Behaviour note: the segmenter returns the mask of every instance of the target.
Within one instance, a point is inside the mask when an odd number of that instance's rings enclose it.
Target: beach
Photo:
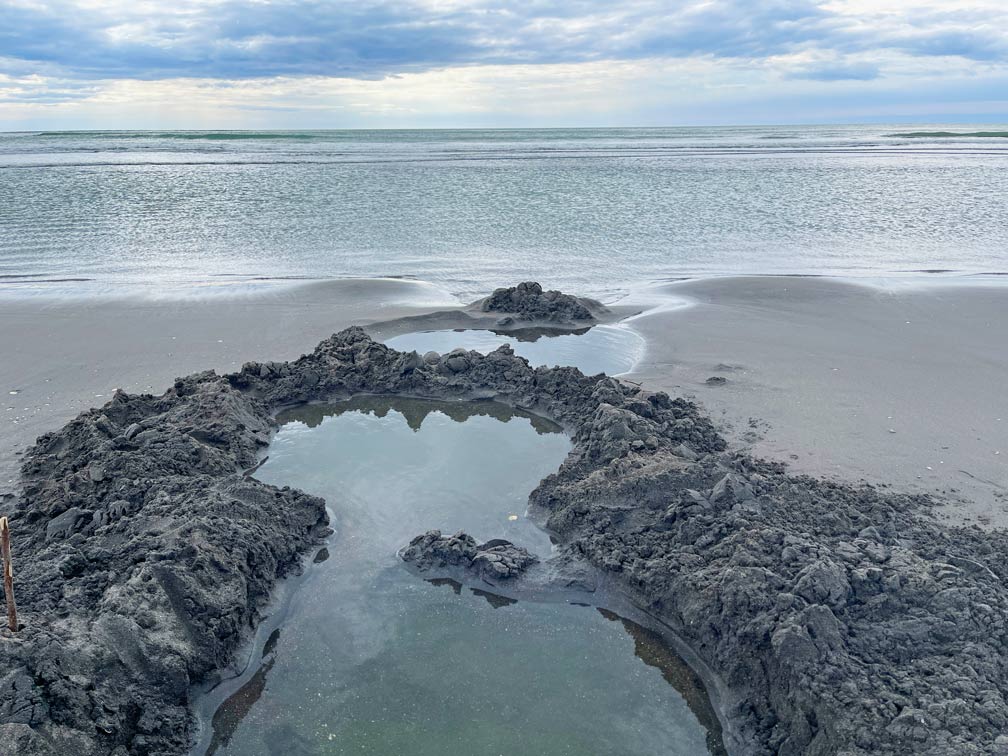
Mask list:
[[[1008,289],[994,279],[978,284],[889,281],[861,283],[824,277],[744,277],[675,282],[658,287],[659,293],[681,300],[682,306],[662,308],[629,323],[647,339],[647,354],[628,377],[648,387],[693,397],[729,428],[728,437],[758,456],[785,462],[794,472],[888,485],[900,491],[938,494],[949,501],[943,512],[952,522],[989,527],[1008,526],[1008,313]]]
[[[652,3],[304,2],[150,4],[30,1],[5,3],[0,41],[0,590],[0,752],[36,756],[1008,756],[1008,2],[924,0]]]
[[[401,540],[399,555],[423,579],[490,593],[489,612],[518,602],[558,602],[594,608],[642,624],[689,666],[694,682],[680,688],[694,703],[679,710],[691,738],[705,739],[710,753],[908,753],[911,742],[926,752],[983,754],[1003,745],[1004,647],[996,620],[1008,605],[1001,563],[992,558],[1006,547],[996,477],[989,498],[953,500],[904,485],[869,466],[882,447],[863,444],[850,428],[823,411],[812,418],[817,456],[808,463],[795,461],[800,435],[777,442],[774,429],[802,421],[803,407],[817,396],[864,396],[865,406],[891,406],[893,394],[877,390],[885,376],[918,402],[898,406],[921,414],[935,401],[933,383],[977,394],[983,385],[953,384],[957,370],[984,378],[982,353],[998,333],[980,328],[1001,312],[1001,290],[964,286],[901,291],[821,279],[741,278],[682,282],[640,290],[611,308],[527,282],[463,308],[435,306],[425,285],[371,280],[292,288],[270,300],[287,323],[363,322],[372,333],[400,332],[404,323],[489,322],[547,339],[620,317],[645,336],[644,356],[633,371],[619,378],[586,375],[571,367],[533,368],[508,345],[490,353],[397,351],[378,342],[364,328],[350,327],[323,339],[314,348],[272,341],[276,351],[298,359],[244,359],[244,351],[259,349],[253,324],[257,301],[222,302],[187,308],[184,323],[201,331],[205,349],[244,328],[245,340],[223,362],[244,361],[225,376],[204,369],[174,380],[163,394],[117,392],[100,409],[90,410],[41,438],[25,457],[18,498],[5,501],[18,534],[23,627],[17,636],[0,636],[0,649],[14,670],[11,709],[31,713],[0,726],[23,753],[40,755],[71,749],[91,755],[118,744],[179,754],[211,737],[214,742],[311,742],[283,707],[239,731],[262,695],[265,674],[296,663],[284,615],[271,599],[293,596],[307,564],[342,558],[341,529],[348,483],[373,489],[366,481],[330,479],[336,487],[320,498],[315,482],[302,488],[271,485],[267,463],[271,443],[282,457],[276,414],[286,408],[372,395],[362,414],[385,417],[401,398],[404,438],[412,440],[436,402],[480,401],[484,409],[447,411],[445,429],[481,413],[540,415],[573,445],[555,473],[546,475],[528,496],[528,525],[545,529],[528,542],[536,551],[507,540],[500,516],[477,523],[480,538],[428,529],[406,543],[410,530],[442,517],[437,495],[431,510],[385,545],[364,549],[411,594],[413,585],[400,564],[384,562]],[[101,310],[105,322],[129,321],[136,343],[172,337],[162,327],[162,305]],[[909,434],[941,427],[953,452],[954,441],[976,432],[978,441],[999,442],[998,427],[964,425],[977,422],[955,408]],[[928,344],[948,347],[947,359],[918,369],[920,341],[892,335],[920,318],[929,326]],[[799,393],[787,377],[844,365],[859,378]],[[317,445],[303,435],[327,410],[310,409],[299,437],[325,477],[332,466]],[[916,459],[934,449],[922,440],[903,453],[905,485]],[[221,719],[205,697],[222,680],[234,680],[210,701],[234,707]],[[157,355],[108,353],[110,372],[119,360],[155,361]],[[767,406],[771,422],[732,414]],[[390,463],[380,443],[370,457],[377,470]],[[367,622],[373,601],[362,601],[357,621]],[[35,369],[45,375],[60,361],[37,361]],[[337,453],[342,459],[357,454],[356,444]],[[411,497],[409,478],[395,497]],[[375,583],[376,598],[388,586],[387,578]],[[522,476],[504,474],[497,489]]]
[[[0,492],[11,495],[16,485],[17,456],[41,434],[55,429],[86,409],[106,403],[117,387],[132,392],[161,393],[179,376],[206,369],[231,372],[249,359],[292,359],[311,349],[323,338],[347,326],[424,312],[456,302],[448,293],[427,284],[392,279],[370,279],[306,283],[244,294],[160,300],[148,297],[55,299],[49,298],[8,298],[0,301],[0,353],[5,355],[0,371],[4,400],[4,434],[0,456]]]
[[[734,444],[757,455],[787,463],[795,472],[888,484],[901,491],[948,494],[945,514],[955,522],[991,527],[1008,525],[1008,329],[1008,288],[994,282],[866,283],[820,277],[723,277],[647,286],[612,306],[646,341],[644,356],[626,378],[649,388],[692,397],[706,407]],[[443,310],[458,299],[431,284],[393,279],[364,279],[296,284],[257,293],[162,301],[145,298],[63,301],[26,298],[0,300],[0,352],[12,356],[0,365],[0,386],[7,393],[0,467],[4,493],[14,493],[18,457],[40,434],[55,429],[85,409],[105,403],[115,390],[160,393],[178,376],[205,369],[236,371],[246,360],[288,360],[310,351],[319,340],[347,326],[390,321],[377,335],[400,333],[404,318]],[[443,321],[418,318],[413,328],[437,327]],[[711,377],[724,377],[724,383],[707,384]]]

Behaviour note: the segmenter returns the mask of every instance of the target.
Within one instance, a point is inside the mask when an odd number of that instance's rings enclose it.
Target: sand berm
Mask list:
[[[464,400],[491,398],[543,414],[561,424],[573,438],[573,449],[559,471],[543,480],[530,499],[566,555],[587,561],[612,578],[642,608],[665,621],[734,695],[724,720],[743,754],[1008,754],[1008,534],[951,527],[932,518],[930,499],[790,475],[784,467],[726,451],[726,442],[694,403],[570,368],[532,368],[506,346],[484,356],[471,351],[440,355],[396,352],[353,327],[322,341],[312,353],[286,363],[249,363],[234,374],[199,373],[178,379],[162,396],[116,394],[112,400],[39,439],[23,461],[20,494],[11,512],[22,629],[0,634],[0,738],[6,751],[21,754],[181,754],[190,747],[196,726],[190,700],[233,660],[261,618],[277,580],[303,569],[304,555],[330,533],[324,501],[298,491],[266,485],[247,474],[272,439],[278,410],[299,403],[377,393]],[[525,286],[521,300],[531,302],[530,317],[557,324],[542,293]],[[571,300],[550,295],[571,313]]]

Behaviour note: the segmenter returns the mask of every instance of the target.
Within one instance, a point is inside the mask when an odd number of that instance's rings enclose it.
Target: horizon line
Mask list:
[[[635,125],[631,126],[607,125],[553,126],[435,126],[413,127],[341,127],[311,128],[232,128],[226,127],[198,128],[152,127],[138,128],[75,128],[71,129],[49,128],[21,129],[0,129],[0,134],[87,134],[140,132],[203,133],[223,132],[242,133],[300,132],[311,133],[338,132],[378,132],[426,131],[437,132],[462,131],[573,131],[605,130],[704,129],[767,128],[885,126],[916,126],[929,125],[938,126],[1003,125],[1008,126],[1008,116],[1005,120],[933,121],[929,120],[905,121],[786,122],[768,123]]]

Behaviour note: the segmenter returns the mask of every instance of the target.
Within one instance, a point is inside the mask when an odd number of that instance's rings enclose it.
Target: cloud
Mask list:
[[[301,76],[227,80],[186,78],[145,81],[133,79],[104,81],[90,97],[43,105],[28,103],[0,106],[0,128],[53,130],[62,128],[193,129],[240,129],[383,128],[627,126],[807,122],[830,122],[879,119],[897,121],[901,112],[918,120],[922,114],[943,114],[961,120],[960,114],[1008,113],[1008,75],[977,77],[966,62],[939,61],[947,77],[939,81],[909,57],[897,61],[898,76],[824,82],[799,74],[831,63],[804,54],[774,59],[761,68],[744,59],[726,63],[706,57],[550,64],[479,65],[447,68],[377,79]],[[40,90],[61,86],[58,80],[36,81]]]
[[[853,13],[810,0],[672,0],[577,1],[535,0],[502,3],[477,0],[452,2],[364,0],[355,3],[283,0],[251,3],[228,0],[179,0],[173,4],[87,0],[42,3],[1,1],[0,56],[60,69],[66,76],[153,79],[179,77],[240,78],[298,75],[374,78],[457,65],[538,64],[708,56],[721,59],[762,58],[809,48],[846,52],[888,48],[920,56],[959,56],[979,60],[1005,60],[1008,11],[989,8],[960,15],[930,10],[923,13]]]
[[[827,82],[834,81],[869,81],[879,78],[881,74],[879,67],[873,63],[863,62],[856,62],[850,63],[838,62],[836,63],[822,63],[798,67],[785,75],[789,78]]]
[[[90,82],[84,82],[73,80],[55,81],[39,75],[16,76],[0,73],[0,103],[13,103],[47,105],[86,100],[93,97],[101,88]]]
[[[924,109],[933,100],[936,113],[965,86],[975,93],[976,107],[1003,108],[999,87],[1008,72],[1008,5],[1000,0],[625,0],[358,0],[352,3],[323,0],[172,0],[0,0],[0,127],[59,119],[68,124],[148,124],[152,119],[269,127],[287,117],[326,126],[570,123],[668,123],[707,118],[730,122],[752,119],[823,118],[832,101],[854,109],[859,101],[876,113],[887,101]],[[896,96],[904,90],[916,93],[914,106]]]

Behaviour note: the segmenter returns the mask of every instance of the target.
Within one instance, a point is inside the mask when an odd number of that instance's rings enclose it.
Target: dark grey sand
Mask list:
[[[674,394],[692,396],[708,409],[713,419],[729,423],[728,436],[757,455],[788,462],[793,471],[890,484],[903,491],[949,493],[952,501],[944,510],[954,521],[1008,527],[1008,286],[959,285],[948,283],[882,288],[824,278],[752,277],[685,281],[659,287],[649,294],[684,299],[691,306],[660,311],[631,321],[648,342],[645,357],[627,378]],[[707,384],[710,377],[724,378],[724,384]]]
[[[18,466],[15,454],[27,448],[41,433],[57,428],[87,408],[104,404],[118,387],[130,392],[162,391],[175,377],[206,369],[230,372],[249,359],[292,359],[312,349],[321,339],[346,326],[430,311],[451,304],[452,297],[428,284],[392,279],[316,282],[240,296],[216,294],[188,301],[70,299],[62,302],[43,298],[0,299],[0,422],[4,431],[0,440],[0,496],[13,490]]]
[[[932,516],[932,500],[789,475],[783,468],[731,452],[711,421],[691,402],[563,368],[533,370],[507,349],[427,358],[388,350],[358,329],[335,335],[296,363],[249,363],[233,375],[195,374],[158,396],[116,395],[104,406],[43,437],[24,461],[22,495],[13,507],[24,625],[19,635],[0,634],[0,736],[19,753],[179,753],[192,737],[191,691],[231,661],[259,619],[277,579],[296,571],[327,529],[323,501],[290,489],[278,490],[243,475],[270,440],[276,410],[293,403],[368,393],[394,393],[436,398],[492,398],[536,411],[564,425],[575,448],[558,473],[545,479],[531,497],[532,509],[560,542],[546,574],[554,584],[590,588],[586,570],[673,630],[731,695],[723,698],[727,740],[737,753],[954,754],[1008,752],[1008,598],[1005,532],[955,528]],[[525,578],[508,572],[499,582],[520,584]]]

